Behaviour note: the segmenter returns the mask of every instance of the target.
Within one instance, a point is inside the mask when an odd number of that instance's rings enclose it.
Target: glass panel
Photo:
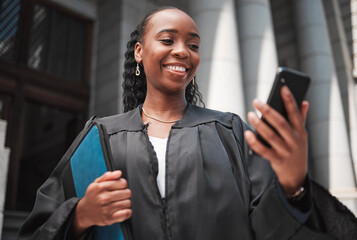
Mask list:
[[[46,64],[46,50],[48,47],[48,40],[47,42],[48,35],[49,21],[47,20],[48,16],[47,11],[42,6],[36,5],[34,12],[32,25],[32,29],[36,29],[31,32],[31,36],[29,52],[29,58],[28,62],[29,66],[39,70],[46,70],[45,62]]]
[[[19,0],[0,0],[0,58],[12,61],[16,61],[17,50],[16,46],[17,40],[17,35],[20,15],[21,1]]]
[[[25,107],[25,118],[23,140],[23,144],[21,156],[21,162],[19,176],[17,206],[16,210],[30,211],[34,205],[36,191],[40,186],[48,177],[74,139],[77,133],[76,127],[81,115],[75,113],[51,107],[35,102],[26,102]]]
[[[62,13],[52,8],[37,4],[34,10],[30,43],[28,65],[31,67],[68,80],[76,82],[80,82],[83,80],[84,62],[84,58],[86,42],[86,24],[71,16]]]

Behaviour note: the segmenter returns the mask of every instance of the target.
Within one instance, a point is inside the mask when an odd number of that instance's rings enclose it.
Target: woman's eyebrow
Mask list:
[[[193,32],[189,33],[191,36],[196,37],[200,39],[200,37],[197,33]]]
[[[176,33],[178,33],[178,31],[174,29],[163,29],[159,31],[158,34],[165,32]],[[194,37],[196,37],[200,39],[200,37],[197,33],[193,32],[191,32],[188,34]]]

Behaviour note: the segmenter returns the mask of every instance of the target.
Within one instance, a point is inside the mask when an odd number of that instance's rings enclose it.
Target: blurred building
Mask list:
[[[91,115],[104,116],[122,112],[122,74],[126,44],[132,31],[148,11],[162,5],[175,6],[189,13],[198,24],[201,37],[201,62],[196,81],[199,85],[207,107],[237,113],[244,119],[248,111],[252,110],[251,103],[253,98],[266,99],[272,84],[277,67],[284,66],[302,71],[311,76],[312,82],[307,97],[311,104],[308,117],[310,174],[315,180],[326,187],[356,214],[357,208],[356,174],[357,168],[357,0],[166,0],[0,0],[0,118],[7,121],[0,124],[0,139],[6,135],[5,145],[0,141],[0,227],[4,216],[3,239],[13,239],[18,227],[31,209],[35,199],[35,191],[49,175],[85,122]]]

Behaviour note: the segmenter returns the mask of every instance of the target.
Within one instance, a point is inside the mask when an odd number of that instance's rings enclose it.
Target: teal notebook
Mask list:
[[[89,127],[84,136],[70,158],[70,172],[68,166],[68,174],[72,175],[73,184],[66,184],[72,186],[75,188],[66,192],[73,192],[69,195],[74,195],[80,198],[84,196],[87,188],[94,180],[104,174],[105,172],[113,170],[112,165],[111,153],[110,150],[108,140],[102,125],[94,122]],[[108,226],[100,227],[102,226],[96,226],[94,231],[95,239],[102,240],[131,240],[130,233],[127,223],[118,223]]]

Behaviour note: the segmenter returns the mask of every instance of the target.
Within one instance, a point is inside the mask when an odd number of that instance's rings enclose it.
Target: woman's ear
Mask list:
[[[138,42],[135,45],[134,52],[134,56],[136,60],[136,62],[141,63],[142,61],[142,44]]]

